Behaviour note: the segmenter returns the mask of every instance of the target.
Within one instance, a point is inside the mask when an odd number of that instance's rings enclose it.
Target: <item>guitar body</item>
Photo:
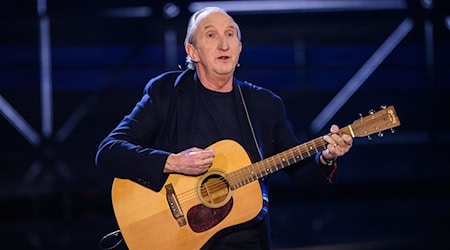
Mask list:
[[[255,181],[233,190],[226,186],[227,182],[225,175],[251,164],[246,151],[236,142],[229,140],[222,140],[208,147],[215,150],[215,158],[213,164],[208,172],[200,176],[188,176],[176,174],[170,174],[164,186],[170,186],[171,189],[163,188],[157,192],[129,180],[116,178],[113,183],[112,190],[112,200],[115,215],[123,237],[128,247],[133,250],[144,249],[199,249],[215,235],[224,229],[232,227],[254,219],[264,210],[263,203],[263,194],[259,182]],[[175,216],[172,208],[183,214]],[[169,202],[168,198],[175,198],[175,204]]]

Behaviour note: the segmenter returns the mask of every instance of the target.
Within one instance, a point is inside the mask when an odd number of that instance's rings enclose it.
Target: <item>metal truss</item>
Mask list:
[[[355,74],[344,86],[312,122],[310,127],[312,132],[315,133],[321,131],[337,112],[351,97],[375,70],[414,28],[414,21],[410,18],[406,18],[380,46]],[[424,23],[425,60],[426,64],[429,69],[433,69],[435,64],[434,51],[434,32],[433,23],[429,18],[425,18]],[[424,9],[429,10],[434,9],[434,1],[429,0],[427,1],[421,1],[421,4]],[[442,20],[449,29],[449,16],[446,20]],[[435,71],[429,74],[430,81],[433,81]]]

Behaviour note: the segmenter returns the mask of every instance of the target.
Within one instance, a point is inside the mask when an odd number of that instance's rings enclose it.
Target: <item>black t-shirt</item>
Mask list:
[[[209,90],[199,83],[199,98],[197,110],[199,112],[194,116],[196,120],[194,127],[194,143],[197,147],[204,148],[220,140],[227,139],[232,139],[242,145],[243,139],[243,131],[240,125],[239,118],[240,112],[244,112],[240,101],[236,100],[235,89],[228,93],[217,92]],[[233,230],[206,245],[201,249],[216,250],[230,250],[245,247],[249,249],[268,249],[269,243],[268,244],[267,233],[264,221],[250,223],[240,228],[240,230]]]
[[[204,148],[220,140],[227,139],[232,139],[242,144],[242,133],[238,117],[238,111],[237,102],[235,100],[234,90],[227,93],[217,92],[206,89],[203,85],[199,84],[200,86],[198,105],[194,130],[194,144],[198,147]]]

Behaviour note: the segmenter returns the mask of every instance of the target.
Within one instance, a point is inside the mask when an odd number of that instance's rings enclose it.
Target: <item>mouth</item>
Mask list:
[[[220,56],[216,59],[219,59],[221,61],[226,61],[230,59],[230,57],[228,56]]]

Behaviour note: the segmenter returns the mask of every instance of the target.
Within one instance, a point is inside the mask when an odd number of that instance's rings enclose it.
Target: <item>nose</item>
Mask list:
[[[227,37],[221,37],[220,41],[219,42],[219,49],[223,50],[225,50],[223,51],[228,50],[229,46],[227,39]]]

